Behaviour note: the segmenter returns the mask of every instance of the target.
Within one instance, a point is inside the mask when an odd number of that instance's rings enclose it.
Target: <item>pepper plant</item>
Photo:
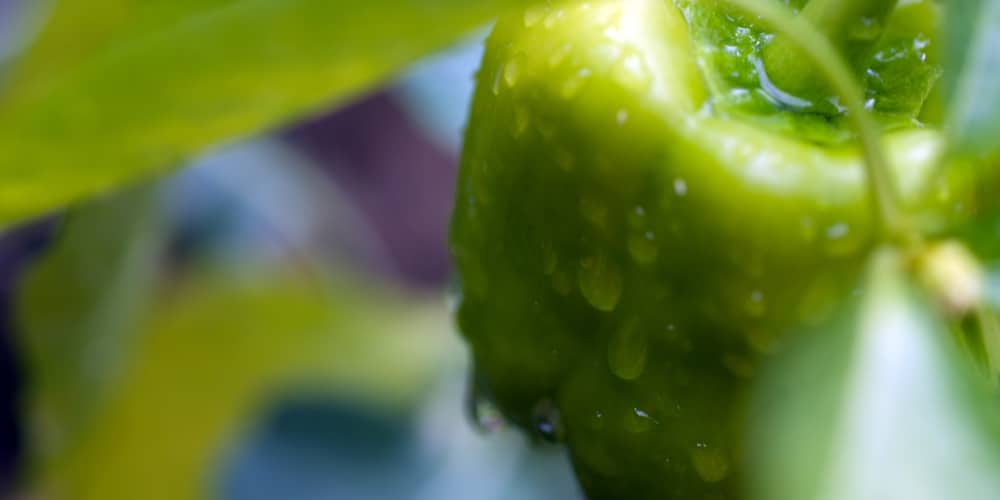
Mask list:
[[[1000,495],[1000,418],[996,406],[1000,345],[991,267],[1000,255],[997,152],[1000,148],[1000,2],[993,0],[499,0],[265,1],[62,0],[34,7],[42,22],[22,53],[4,63],[0,107],[0,220],[9,225],[176,166],[213,145],[273,129],[370,88],[413,60],[497,16],[476,81],[457,191],[451,241],[459,286],[456,322],[475,360],[470,408],[485,425],[499,415],[540,441],[565,443],[588,498],[687,499],[992,499]]]

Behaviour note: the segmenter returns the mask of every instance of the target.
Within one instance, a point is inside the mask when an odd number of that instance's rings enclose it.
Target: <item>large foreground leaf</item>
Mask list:
[[[111,188],[137,176],[169,168],[212,145],[269,129],[340,101],[376,83],[415,58],[440,47],[485,22],[505,7],[525,0],[60,0],[41,35],[0,88],[0,225],[49,210],[92,193]]]
[[[1000,144],[996,139],[1000,132],[1000,70],[1000,0],[952,0],[946,3],[947,13],[946,31],[947,61],[949,65],[945,80],[949,97],[949,125],[955,152],[962,154],[994,154],[1000,151]]]
[[[1000,490],[1000,433],[994,399],[984,380],[974,378],[949,337],[949,332],[923,300],[908,287],[900,259],[884,252],[873,261],[862,307],[839,327],[807,339],[777,367],[758,395],[751,446],[757,498],[764,500],[993,500]]]

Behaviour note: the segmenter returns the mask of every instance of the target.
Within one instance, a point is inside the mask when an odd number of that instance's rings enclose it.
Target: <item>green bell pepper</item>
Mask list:
[[[735,499],[740,497],[744,399],[762,359],[779,349],[786,334],[825,321],[844,297],[856,291],[866,254],[881,237],[882,228],[874,214],[862,156],[838,99],[822,84],[800,79],[793,87],[804,92],[790,101],[775,84],[788,81],[789,58],[774,54],[785,41],[753,17],[723,3],[686,0],[603,0],[540,5],[498,23],[486,46],[463,151],[451,237],[461,288],[457,320],[475,358],[477,406],[492,402],[506,418],[544,440],[566,441],[583,487],[591,499]],[[962,168],[938,170],[944,142],[936,124],[937,3],[917,0],[881,11],[876,33],[865,33],[850,49],[869,107],[879,124],[900,202],[924,234],[943,234],[981,209],[975,180]],[[803,60],[800,71],[811,72],[812,62]]]

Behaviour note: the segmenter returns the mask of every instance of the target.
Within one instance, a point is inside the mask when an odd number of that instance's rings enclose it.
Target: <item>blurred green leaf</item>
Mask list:
[[[59,0],[48,24],[0,89],[0,225],[28,217],[133,179],[172,167],[213,145],[267,130],[336,104],[386,78],[407,63],[454,40],[520,0]]]
[[[946,90],[949,97],[948,112],[952,146],[956,153],[972,155],[996,153],[1000,148],[997,138],[1000,133],[1000,74],[997,70],[1000,65],[1000,0],[953,0],[946,3],[946,55],[944,59],[950,66],[945,73]]]
[[[80,428],[86,425],[107,393],[112,382],[120,376],[134,340],[132,336],[153,289],[165,240],[156,188],[144,186],[91,202],[66,216],[59,226],[55,241],[45,254],[22,277],[15,307],[18,337],[30,373],[31,389],[30,415],[36,431],[36,451],[42,454],[42,459],[61,452],[68,447]]]
[[[455,340],[450,337],[447,315],[440,303],[417,300],[344,281],[329,288],[280,275],[236,281],[206,278],[184,281],[163,292],[132,333],[136,346],[122,359],[115,359],[123,350],[104,341],[105,352],[92,353],[102,360],[126,365],[104,384],[103,396],[86,407],[94,417],[75,427],[72,442],[47,456],[38,474],[41,493],[59,498],[106,500],[121,499],[176,500],[206,498],[227,445],[270,403],[298,390],[330,394],[379,411],[398,412],[415,405],[448,363],[458,358]],[[35,387],[43,400],[71,397],[80,400],[98,397],[89,385],[64,379],[64,384]],[[78,363],[82,360],[50,348],[32,363],[35,371],[60,371],[65,363]],[[94,332],[68,330],[61,332],[69,338]],[[59,408],[71,417],[80,406]]]
[[[139,343],[126,369],[115,381],[114,391],[100,407],[100,418],[92,420],[73,448],[63,453],[42,473],[44,492],[78,500],[176,500],[210,498],[210,486],[227,446],[271,402],[297,390],[320,391],[383,411],[400,411],[415,404],[458,351],[449,333],[447,314],[438,302],[417,301],[343,280],[327,287],[280,275],[241,280],[202,278],[181,282],[163,293],[138,330]]]
[[[937,500],[945,499],[994,500],[1000,487],[1000,424],[993,394],[984,379],[972,375],[969,360],[961,357],[947,327],[934,315],[933,308],[911,289],[904,275],[902,258],[885,250],[874,258],[861,306],[838,327],[806,338],[778,364],[763,384],[754,403],[750,449],[756,498],[767,500]]]
[[[380,412],[404,412],[414,407],[443,370],[461,359],[442,301],[410,296],[313,265],[273,262],[239,270],[198,266],[167,281],[161,271],[167,235],[158,186],[130,189],[108,198],[93,200],[67,215],[52,246],[24,275],[16,304],[19,340],[31,386],[25,403],[30,425],[34,491],[47,498],[176,500],[206,498],[227,448],[269,404],[299,390]]]

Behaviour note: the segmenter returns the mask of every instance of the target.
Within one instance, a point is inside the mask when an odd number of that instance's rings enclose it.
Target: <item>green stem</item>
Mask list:
[[[977,324],[979,324],[982,341],[986,357],[987,366],[993,383],[997,383],[1000,372],[1000,325],[993,313],[987,306],[981,306],[976,309]]]
[[[806,57],[813,61],[824,79],[840,97],[847,110],[847,115],[860,140],[870,192],[877,218],[891,238],[900,238],[910,242],[918,240],[909,221],[899,212],[894,180],[882,147],[880,130],[864,106],[863,94],[861,89],[841,54],[828,39],[808,21],[792,14],[789,10],[776,2],[755,0],[726,0],[732,4],[738,6],[757,16],[777,30],[792,43],[801,48]],[[849,3],[856,0],[842,0]]]
[[[820,33],[827,38],[851,67],[854,74],[860,74],[882,33],[882,28],[898,0],[810,0],[797,17],[808,22]],[[763,60],[768,75],[773,83],[782,91],[809,101],[816,101],[826,96],[828,90],[823,81],[817,81],[811,71],[803,71],[802,62],[807,59],[804,48],[790,37],[783,34],[777,36],[765,50]]]

